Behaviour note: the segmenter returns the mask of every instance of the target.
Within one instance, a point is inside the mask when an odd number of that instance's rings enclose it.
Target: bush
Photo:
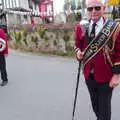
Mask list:
[[[79,12],[78,11],[75,15],[76,22],[77,21],[81,21],[82,17],[81,13]]]
[[[20,42],[22,37],[20,32],[16,33],[18,32],[15,32],[15,37],[16,43],[21,44],[21,42]]]

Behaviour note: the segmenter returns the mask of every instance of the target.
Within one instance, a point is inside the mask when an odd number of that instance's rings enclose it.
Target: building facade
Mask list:
[[[54,14],[53,1],[51,0],[41,0],[41,2],[39,4],[39,9],[41,14],[40,15],[41,19],[42,17],[42,22],[45,23],[54,23]]]
[[[9,27],[9,25],[18,24],[29,24],[31,23],[31,19],[32,15],[34,17],[38,16],[37,17],[41,16],[40,15],[38,4],[37,4],[32,0],[0,0],[0,12],[1,10],[0,15],[1,17],[0,24],[7,24]],[[32,5],[32,9],[31,7],[30,5]]]
[[[18,24],[32,24],[30,23],[38,24],[45,23],[47,19],[49,22],[53,22],[54,20],[53,2],[52,0],[0,0],[0,24],[5,24],[9,26],[11,25]]]

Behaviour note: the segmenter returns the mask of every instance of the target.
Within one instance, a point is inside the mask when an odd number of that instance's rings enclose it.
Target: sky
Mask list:
[[[53,0],[54,7],[54,11],[55,13],[59,13],[59,12],[63,11],[64,0]]]
[[[63,11],[64,0],[53,0],[54,7],[54,11],[55,13],[59,13],[59,12]],[[78,0],[74,0],[76,1]]]

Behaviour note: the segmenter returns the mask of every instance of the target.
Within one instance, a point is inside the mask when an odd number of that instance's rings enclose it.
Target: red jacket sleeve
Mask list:
[[[1,28],[0,30],[0,39],[1,37],[4,41],[5,39],[6,44],[6,48],[5,49],[2,53],[2,54],[6,54],[7,56],[8,52],[8,42],[6,38],[6,36],[3,30]]]
[[[78,51],[79,49],[82,50],[83,46],[83,35],[84,37],[83,32],[81,28],[80,24],[77,24],[75,27],[75,42],[74,47],[75,51]]]

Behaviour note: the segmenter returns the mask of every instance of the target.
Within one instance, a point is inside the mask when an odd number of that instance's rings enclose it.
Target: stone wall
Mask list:
[[[44,53],[48,53],[62,55],[73,55],[74,52],[73,51],[74,33],[74,28],[73,26],[61,24],[62,25],[16,25],[9,28],[9,47],[13,48],[14,49],[20,49],[26,51],[37,52]]]

